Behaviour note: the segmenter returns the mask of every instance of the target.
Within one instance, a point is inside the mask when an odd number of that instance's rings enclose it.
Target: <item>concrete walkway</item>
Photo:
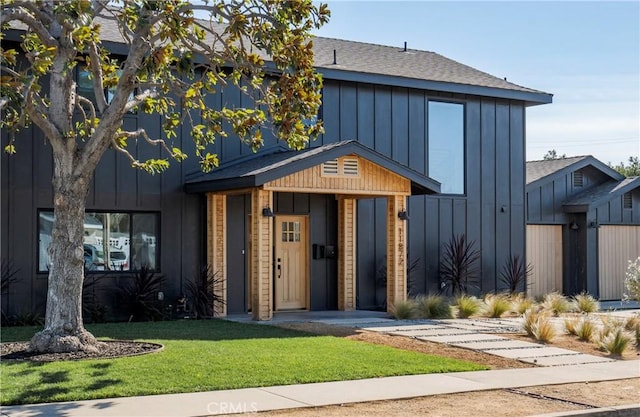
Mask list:
[[[206,392],[135,397],[4,407],[0,409],[2,417],[47,417],[51,416],[82,417],[103,416],[196,417],[220,414],[251,413],[262,411],[404,398],[475,391],[570,383],[605,381],[640,377],[640,360],[619,361],[502,337],[498,334],[517,332],[520,328],[519,319],[485,319],[401,321],[389,319],[384,313],[354,312],[343,314],[324,312],[319,314],[298,313],[279,315],[271,323],[310,321],[355,328],[450,344],[536,364],[542,366],[530,368],[389,377],[358,380]],[[640,414],[640,403],[630,412]],[[248,321],[246,316],[231,318],[238,321]]]

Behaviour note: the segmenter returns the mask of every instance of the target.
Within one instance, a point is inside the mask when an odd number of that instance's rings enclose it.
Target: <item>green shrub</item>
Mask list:
[[[425,296],[419,296],[415,298],[417,314],[419,318],[450,318],[452,317],[450,305],[446,298],[440,295],[429,295]]]
[[[583,292],[572,297],[573,310],[583,313],[591,313],[596,312],[600,309],[600,305],[598,301],[591,295],[583,291]]]
[[[471,316],[476,315],[481,309],[481,301],[476,297],[465,294],[457,297],[455,301],[457,309],[457,316],[461,318],[467,318]]]
[[[632,316],[625,321],[624,326],[625,330],[630,331],[633,336],[635,344],[637,349],[640,349],[640,316]]]
[[[414,299],[408,299],[406,300],[397,302],[390,307],[390,313],[393,318],[401,320],[405,320],[412,319],[416,317],[416,305]]]
[[[511,310],[511,300],[506,295],[502,294],[487,294],[484,298],[484,313],[489,317],[494,318],[498,318]]]
[[[571,311],[571,304],[567,298],[563,295],[557,292],[552,292],[544,296],[544,299],[542,304],[543,308],[551,312],[554,316],[558,316],[563,313]]]

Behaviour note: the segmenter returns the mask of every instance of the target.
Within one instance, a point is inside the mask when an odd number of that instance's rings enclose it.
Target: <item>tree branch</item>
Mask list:
[[[20,21],[29,27],[40,39],[47,47],[58,47],[59,45],[56,39],[51,35],[42,22],[22,10],[17,10],[11,6],[7,6],[8,8],[3,8],[0,14],[2,24],[14,21]]]

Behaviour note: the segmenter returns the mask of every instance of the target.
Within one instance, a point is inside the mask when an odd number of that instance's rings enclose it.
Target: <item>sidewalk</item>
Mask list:
[[[357,402],[398,399],[442,394],[567,383],[604,381],[640,377],[640,360],[634,360],[551,367],[545,367],[405,376],[346,381],[207,392],[107,399],[98,400],[2,407],[2,416],[17,417],[45,417],[54,416],[77,417],[107,416],[172,417],[195,417],[219,414],[240,413]]]

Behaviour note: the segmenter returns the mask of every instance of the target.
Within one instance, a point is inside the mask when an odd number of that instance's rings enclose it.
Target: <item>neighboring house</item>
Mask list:
[[[102,233],[87,230],[86,242],[110,250],[117,243],[128,251],[127,269],[149,264],[165,276],[164,300],[176,300],[202,263],[208,263],[223,281],[227,314],[252,312],[256,319],[269,319],[274,310],[380,309],[407,295],[406,261],[418,262],[410,281],[412,293],[440,291],[439,264],[442,246],[454,235],[465,233],[482,252],[480,293],[500,289],[498,275],[510,254],[525,254],[525,108],[551,102],[552,95],[513,84],[431,52],[316,37],[314,44],[317,70],[324,75],[322,118],[326,132],[305,151],[291,152],[269,137],[257,155],[231,136],[215,144],[221,160],[220,168],[207,175],[199,173],[196,158],[173,164],[165,174],[153,176],[134,170],[121,154],[108,152],[98,167],[87,203],[87,217],[103,225]],[[43,247],[48,241],[46,222],[52,208],[50,149],[37,129],[22,132],[15,156],[2,155],[1,258],[10,259],[19,270],[19,282],[12,287],[8,299],[11,312],[44,311],[47,283]],[[125,116],[125,125],[147,127],[152,135],[160,133],[161,118],[140,113]],[[237,90],[229,89],[210,98],[211,107],[239,105],[243,99]],[[126,272],[113,269],[96,273],[103,288],[112,288]],[[177,142],[188,152],[193,148],[187,127]],[[158,149],[140,148],[141,157],[157,155]],[[126,244],[105,235],[105,231],[127,239]],[[112,313],[118,313],[118,299],[110,300]],[[379,273],[386,263],[386,286]],[[114,55],[123,46],[113,43]]]
[[[570,295],[585,291],[604,300],[620,300],[624,291],[624,276],[629,260],[634,260],[640,256],[640,177],[625,178],[615,170],[590,155],[558,159],[527,162],[526,200],[527,204],[527,259],[534,266],[530,289],[531,295],[539,295],[556,290]]]

